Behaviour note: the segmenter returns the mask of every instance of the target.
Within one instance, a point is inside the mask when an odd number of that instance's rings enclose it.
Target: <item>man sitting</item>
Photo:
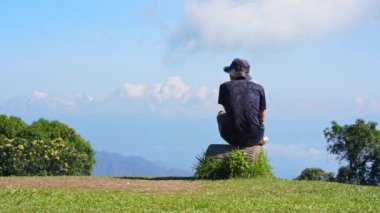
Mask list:
[[[229,74],[231,80],[220,85],[218,103],[223,105],[225,111],[220,111],[217,117],[218,125],[221,137],[231,145],[249,146],[258,145],[263,145],[270,140],[266,137],[264,137],[264,123],[266,104],[264,88],[260,85],[251,81],[251,78],[249,74],[250,68],[248,61],[241,59],[234,59],[230,66],[225,67],[224,71]]]

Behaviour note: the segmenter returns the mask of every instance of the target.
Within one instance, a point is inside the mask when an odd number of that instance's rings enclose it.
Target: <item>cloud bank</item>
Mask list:
[[[125,83],[122,88],[122,94],[127,95],[125,96],[136,97],[143,97],[145,92],[145,85],[141,84],[139,84]]]
[[[48,94],[47,93],[36,90],[33,94],[33,99],[38,100],[43,100],[48,98]]]
[[[189,51],[201,48],[244,48],[244,49],[286,44],[297,41],[321,36],[325,34],[351,26],[361,19],[371,6],[376,3],[376,0],[262,0],[187,0],[185,3],[185,19],[179,30],[173,39],[174,44],[179,46],[184,49]]]
[[[292,159],[309,159],[322,160],[326,158],[326,154],[325,156],[326,151],[317,148],[305,146],[306,145],[297,145],[291,144],[287,145],[275,144],[268,144],[267,146],[268,152],[270,152],[273,156]]]
[[[31,96],[32,104],[42,104],[51,109],[60,110],[69,110],[69,111],[85,109],[87,111],[92,108],[115,109],[122,109],[128,111],[138,110],[142,112],[150,111],[155,113],[160,112],[171,113],[182,112],[217,111],[217,90],[203,86],[199,88],[192,88],[188,85],[178,76],[171,76],[165,81],[156,83],[151,85],[147,84],[131,82],[126,82],[110,93],[105,95],[92,95],[79,93],[71,95],[62,96],[52,95],[45,91],[36,90]]]
[[[369,111],[376,114],[380,113],[380,99],[369,99],[362,96],[355,96],[354,100],[353,101],[353,108],[359,111]]]
[[[36,90],[27,97],[8,100],[3,101],[0,105],[1,109],[13,112],[18,109],[25,110],[39,109],[40,110],[51,110],[55,112],[64,112],[68,111],[83,112],[114,112],[143,113],[188,114],[214,114],[223,108],[217,103],[218,93],[218,89],[205,86],[193,87],[189,85],[179,76],[170,76],[165,81],[149,84],[138,82],[133,82],[127,81],[107,93],[103,92],[99,94],[89,94],[78,92],[73,94],[63,95],[52,94],[48,91]],[[347,99],[308,99],[302,100],[296,99],[280,98],[272,95],[268,95],[268,102],[270,105],[267,112],[274,117],[285,117],[295,113],[302,117],[310,119],[314,119],[320,116],[329,116],[335,119],[340,116],[345,116],[349,114],[364,116],[368,115],[375,116],[380,115],[380,99],[376,97],[366,97],[357,95]]]
[[[155,97],[161,101],[170,99],[174,99],[186,101],[188,93],[189,93],[190,89],[181,79],[179,76],[173,76],[175,77],[170,77],[167,82],[163,83],[159,83],[155,85],[154,84],[153,92]]]

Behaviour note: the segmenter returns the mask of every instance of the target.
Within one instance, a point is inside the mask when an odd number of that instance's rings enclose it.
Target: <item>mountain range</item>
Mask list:
[[[154,162],[150,161],[138,156],[125,156],[120,154],[107,152],[103,151],[96,151],[95,157],[96,163],[91,174],[91,175],[96,176],[153,176],[158,177],[162,176],[181,177],[186,177],[194,175],[191,172],[174,168],[169,168]]]

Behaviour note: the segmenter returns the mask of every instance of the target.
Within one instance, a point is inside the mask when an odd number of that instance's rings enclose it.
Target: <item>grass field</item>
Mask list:
[[[0,212],[76,212],[80,211],[91,212],[118,212],[122,211],[137,212],[166,212],[170,211],[191,212],[306,212],[380,212],[380,187],[360,186],[333,183],[298,181],[271,179],[241,179],[217,181],[201,181],[189,179],[172,179],[120,178],[92,177],[1,177],[0,182]]]

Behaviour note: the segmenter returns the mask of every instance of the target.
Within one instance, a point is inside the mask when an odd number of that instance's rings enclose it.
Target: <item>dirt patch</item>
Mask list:
[[[182,191],[193,191],[201,188],[203,184],[202,181],[184,180],[150,180],[138,179],[118,178],[86,177],[2,177],[0,180],[0,187],[41,187],[68,188],[106,190],[116,190],[143,191],[160,192],[167,191],[165,192]]]

